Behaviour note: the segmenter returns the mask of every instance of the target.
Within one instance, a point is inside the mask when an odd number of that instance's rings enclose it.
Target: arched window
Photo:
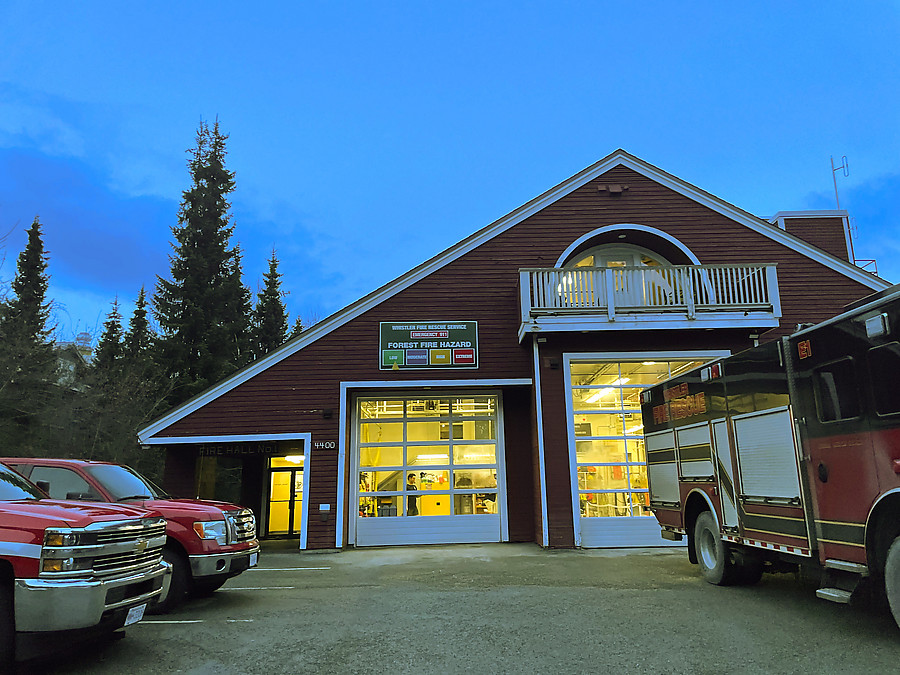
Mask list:
[[[670,264],[667,260],[658,254],[642,247],[630,245],[612,244],[605,244],[580,253],[565,263],[565,267],[631,267],[654,266],[665,266]]]

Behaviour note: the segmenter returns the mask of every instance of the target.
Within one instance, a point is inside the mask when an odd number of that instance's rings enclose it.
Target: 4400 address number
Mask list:
[[[337,446],[336,441],[317,441],[312,444],[315,449],[336,449]]]

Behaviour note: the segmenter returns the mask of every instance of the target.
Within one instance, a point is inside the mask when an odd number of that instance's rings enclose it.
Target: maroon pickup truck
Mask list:
[[[188,594],[198,596],[212,593],[230,578],[258,564],[259,544],[256,537],[256,522],[252,511],[226,502],[171,498],[150,481],[128,467],[111,463],[68,459],[18,458],[0,458],[1,462],[11,467],[47,492],[54,499],[82,500],[133,504],[160,513],[167,521],[164,560],[172,566],[172,576],[168,592],[152,609],[165,612],[180,604]]]

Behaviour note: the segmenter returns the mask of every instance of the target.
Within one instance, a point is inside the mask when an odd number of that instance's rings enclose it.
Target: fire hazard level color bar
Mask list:
[[[399,366],[431,366],[435,367],[448,366],[476,366],[475,348],[460,348],[456,349],[422,349],[382,350],[382,366],[390,368],[395,365]]]

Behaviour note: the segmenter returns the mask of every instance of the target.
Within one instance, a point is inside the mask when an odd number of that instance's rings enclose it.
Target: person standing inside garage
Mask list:
[[[417,497],[413,495],[409,495],[407,499],[407,516],[416,516],[419,514],[417,504]],[[406,487],[407,491],[417,491],[416,481],[416,477],[414,473],[409,473],[407,477],[407,482]]]

